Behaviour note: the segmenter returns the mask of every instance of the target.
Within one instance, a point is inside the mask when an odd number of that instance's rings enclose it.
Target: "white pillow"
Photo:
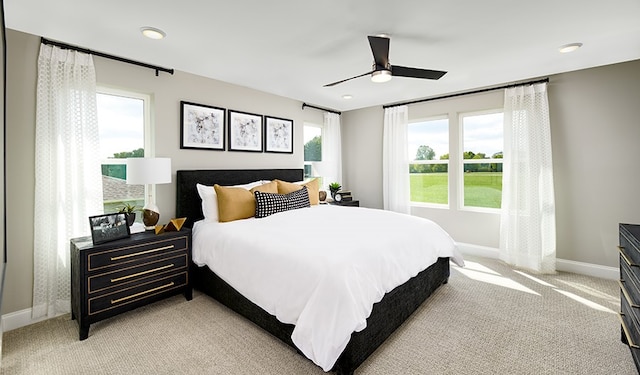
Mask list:
[[[197,183],[196,185],[198,193],[202,201],[201,204],[202,212],[205,220],[219,222],[218,213],[218,207],[217,196],[214,188],[211,186],[204,185]],[[251,183],[240,185],[235,185],[230,187],[240,187],[249,190],[254,187],[262,185],[266,183],[271,182],[266,180],[260,180]]]

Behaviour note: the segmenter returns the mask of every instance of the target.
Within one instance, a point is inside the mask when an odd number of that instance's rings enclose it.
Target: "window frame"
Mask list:
[[[304,122],[303,125],[303,162],[304,166],[310,166],[312,173],[315,168],[314,168],[318,163],[322,163],[323,155],[322,151],[325,147],[325,138],[324,134],[325,130],[323,125],[310,122]],[[320,161],[308,161],[304,160],[304,146],[305,144],[304,139],[305,129],[308,127],[316,128],[320,129],[321,145],[321,156]],[[314,176],[312,175],[307,178],[323,177],[321,176]]]
[[[503,159],[497,159],[492,158],[486,159],[464,159],[463,155],[465,151],[464,148],[464,117],[473,116],[487,115],[491,114],[504,113],[504,108],[496,108],[477,111],[459,112],[458,115],[458,160],[457,183],[456,187],[457,193],[457,209],[461,211],[488,213],[500,213],[502,208],[495,208],[472,206],[465,205],[464,194],[464,184],[465,164],[484,164],[499,163],[504,165],[504,121],[503,124]]]
[[[151,95],[127,89],[97,85],[96,90],[96,94],[110,95],[142,100],[143,104],[143,144],[145,157],[155,157],[155,133],[152,125],[151,108],[153,103]],[[149,203],[149,199],[156,202],[156,189],[155,184],[150,185],[146,183],[145,188],[145,205]],[[127,159],[117,159],[101,159],[101,165],[107,162],[110,164],[125,164]]]
[[[407,126],[411,126],[413,124],[431,121],[446,120],[447,124],[448,139],[449,159],[443,160],[415,160],[408,157],[408,163],[407,168],[410,168],[410,164],[424,164],[429,165],[442,164],[447,166],[447,203],[445,204],[440,203],[424,202],[413,201],[409,197],[409,206],[433,208],[446,209],[451,209],[451,159],[452,155],[451,150],[451,121],[448,115],[437,115],[433,116],[425,117],[409,120]],[[409,177],[410,179],[410,172]]]

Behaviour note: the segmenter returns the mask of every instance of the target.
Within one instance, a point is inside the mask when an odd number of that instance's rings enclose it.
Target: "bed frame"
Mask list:
[[[446,284],[450,275],[449,258],[439,258],[436,263],[385,295],[383,299],[374,305],[371,315],[367,320],[367,327],[362,331],[353,333],[348,344],[332,370],[341,375],[353,374],[356,368],[363,362],[442,284]],[[251,170],[177,170],[177,192],[176,217],[187,217],[186,226],[191,227],[195,221],[202,219],[201,202],[196,189],[196,183],[211,185],[215,184],[226,185],[244,184],[258,180],[267,180],[278,179],[291,182],[303,180],[303,169],[255,169]],[[199,289],[238,313],[297,350],[290,337],[295,326],[282,323],[274,317],[247,299],[221,279],[207,267],[198,267],[192,263],[191,268],[192,282],[195,288]]]

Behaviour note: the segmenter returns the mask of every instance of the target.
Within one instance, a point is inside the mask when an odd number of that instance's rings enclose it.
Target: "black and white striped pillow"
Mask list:
[[[309,195],[305,186],[301,189],[287,194],[278,194],[255,191],[254,193],[256,200],[256,209],[255,218],[263,218],[279,212],[301,208],[310,207]]]

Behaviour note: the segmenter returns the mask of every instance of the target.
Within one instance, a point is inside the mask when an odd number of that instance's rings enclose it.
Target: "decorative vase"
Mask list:
[[[130,213],[125,213],[125,215],[127,222],[128,226],[132,226],[135,221],[136,217],[136,213],[134,212]]]
[[[319,200],[323,202],[326,200],[327,195],[326,191],[322,191],[324,190],[320,191],[319,192]]]

